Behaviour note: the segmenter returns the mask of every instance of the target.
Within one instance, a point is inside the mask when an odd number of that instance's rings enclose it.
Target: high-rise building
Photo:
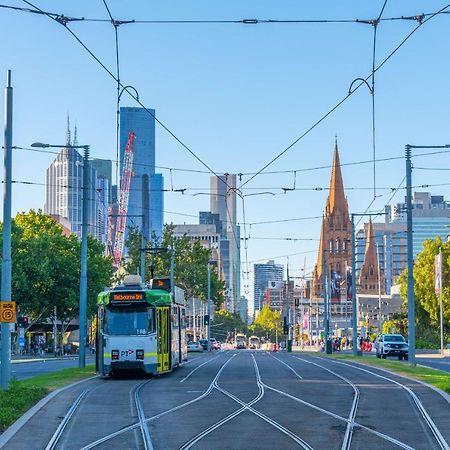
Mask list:
[[[413,237],[413,254],[415,258],[422,249],[423,242],[427,239],[434,239],[439,236],[442,240],[446,240],[449,233],[450,221],[450,203],[444,200],[443,195],[432,195],[428,192],[414,192],[412,198]],[[406,224],[406,199],[405,203],[401,203],[386,206],[386,222],[399,223]]]
[[[245,296],[241,296],[238,302],[237,311],[242,321],[247,324],[248,322],[248,300]]]
[[[135,132],[133,151],[133,167],[128,202],[127,227],[137,227],[141,230],[148,230],[147,239],[154,235],[159,239],[162,235],[163,219],[163,175],[155,173],[155,120],[146,109],[138,107],[120,107],[120,170],[122,174],[125,150],[130,132]],[[150,110],[154,117],[155,110]]]
[[[99,240],[106,245],[107,236],[108,218],[108,208],[112,202],[112,162],[109,160],[97,159],[93,159],[91,163],[97,174],[97,182],[96,186],[98,201],[99,199],[98,212],[98,217],[97,221]]]
[[[272,282],[275,283],[274,288],[283,280],[283,273],[284,267],[280,264],[275,264],[274,260],[270,260],[262,264],[254,264],[254,308],[255,316],[264,306],[266,302],[266,290],[270,287]]]
[[[351,248],[350,244],[352,226],[349,215],[347,200],[345,196],[337,143],[335,143],[329,194],[322,223],[318,255],[317,256],[317,262],[313,273],[312,298],[316,299],[323,298],[324,294],[324,269],[326,277],[328,290],[328,297],[331,301],[331,303],[336,305],[341,303],[341,287],[347,275],[347,267],[351,265]],[[322,265],[325,260],[325,267]],[[339,312],[337,308],[335,312]]]
[[[204,211],[199,219],[214,224],[220,220],[221,238],[222,242],[221,246],[221,250],[226,286],[226,309],[235,313],[240,297],[241,270],[240,251],[240,228],[237,224],[236,195],[236,174],[226,174],[219,176],[212,176],[210,182],[210,217]]]
[[[88,199],[88,233],[100,239],[98,225],[98,214],[100,201],[98,196],[97,185],[97,172],[93,167],[90,161],[88,166],[90,182],[85,192],[83,189],[83,158],[76,149],[69,147],[71,145],[76,145],[76,130],[73,142],[71,140],[70,127],[68,119],[66,142],[67,146],[62,149],[48,168],[46,172],[46,199],[44,207],[44,213],[52,215],[57,215],[67,219],[70,223],[71,232],[75,233],[79,237],[81,237],[82,207],[82,199],[85,194]]]

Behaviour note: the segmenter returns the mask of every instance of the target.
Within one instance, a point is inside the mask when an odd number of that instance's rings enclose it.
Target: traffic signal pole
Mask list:
[[[12,125],[13,103],[13,91],[11,83],[11,70],[7,70],[7,85],[5,91],[5,118],[4,141],[4,186],[3,191],[4,195],[3,202],[3,241],[1,287],[1,302],[11,301],[12,292],[11,285],[12,268],[11,253],[11,203],[12,181]],[[1,322],[1,368],[0,385],[1,389],[8,389],[11,375],[11,336],[10,323]]]

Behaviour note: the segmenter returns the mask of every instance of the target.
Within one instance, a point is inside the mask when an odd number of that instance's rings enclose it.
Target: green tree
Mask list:
[[[44,214],[40,211],[31,210],[30,212],[17,214],[12,223],[12,297],[17,303],[20,313],[28,315],[32,322],[54,319],[54,311],[55,305],[57,310],[57,318],[63,322],[63,329],[67,327],[68,323],[78,316],[80,269],[80,243],[76,236],[72,234],[68,237],[62,234],[62,227],[56,223],[50,216]],[[105,286],[110,284],[113,271],[111,259],[103,255],[103,245],[88,235],[88,311],[92,315],[95,310],[96,296]]]
[[[220,310],[215,313],[214,321],[211,322],[211,335],[217,339],[223,341],[234,336],[234,332],[248,334],[248,329],[247,324],[244,323],[239,315],[239,314],[223,310]]]
[[[261,310],[254,322],[250,327],[251,332],[258,336],[266,337],[268,335],[270,340],[273,341],[275,340],[277,333],[279,337],[282,332],[282,328],[281,313],[272,309],[266,304]]]
[[[165,224],[162,238],[159,243],[154,237],[147,247],[163,249],[154,254],[146,253],[146,280],[151,278],[150,268],[153,267],[155,276],[170,276],[170,247],[174,246],[174,272],[175,284],[184,289],[186,298],[196,297],[202,300],[206,300],[207,294],[207,268],[212,254],[210,249],[204,248],[198,240],[191,241],[186,235],[176,240],[173,237],[173,225]],[[141,232],[136,228],[130,228],[126,244],[130,260],[125,267],[126,273],[139,273],[141,250]],[[225,283],[219,279],[216,266],[211,265],[211,298],[218,310],[224,299]]]
[[[443,307],[444,323],[449,323],[450,319],[450,242],[443,242],[439,237],[434,240],[426,240],[423,244],[423,249],[417,256],[414,266],[414,290],[416,313],[417,335],[418,339],[428,336],[427,339],[436,340],[438,335],[439,311],[439,296],[436,295],[434,290],[435,284],[435,256],[442,250],[443,265],[442,269],[443,277]],[[400,290],[401,296],[405,300],[404,307],[406,311],[407,291],[407,269],[399,277]]]

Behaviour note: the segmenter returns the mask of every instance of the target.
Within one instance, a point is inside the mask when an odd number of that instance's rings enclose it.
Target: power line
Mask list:
[[[450,7],[450,3],[438,11],[418,23],[418,24],[394,49],[371,73],[371,74],[361,79],[361,81],[358,85],[336,104],[326,113],[312,125],[301,135],[290,144],[267,163],[257,172],[248,179],[243,185],[247,184],[286,153],[301,140],[313,130],[344,103],[363,85],[370,79],[372,75],[382,68],[392,57],[409,39],[420,27],[437,15]]]
[[[129,96],[135,100],[155,121],[186,150],[202,165],[214,175],[218,177],[217,173],[204,161],[186,144],[160,120],[141,102],[137,96],[130,91],[129,86],[124,85],[89,48],[67,25],[67,21],[66,23],[61,22],[57,17],[45,12],[27,0],[21,0],[25,3],[44,14],[54,21],[63,25],[64,27],[98,64],[106,71],[109,76],[115,80],[122,89],[127,92]]]

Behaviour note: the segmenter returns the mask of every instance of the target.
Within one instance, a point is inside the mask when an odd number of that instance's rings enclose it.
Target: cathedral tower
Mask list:
[[[328,286],[328,296],[332,303],[340,303],[341,297],[341,286],[345,286],[346,268],[350,265],[351,259],[351,223],[349,215],[347,200],[345,196],[339,157],[338,145],[335,143],[329,193],[322,223],[318,255],[316,265],[313,273],[312,298],[318,299],[323,297],[323,276],[324,272],[323,259],[325,259],[327,284]]]

